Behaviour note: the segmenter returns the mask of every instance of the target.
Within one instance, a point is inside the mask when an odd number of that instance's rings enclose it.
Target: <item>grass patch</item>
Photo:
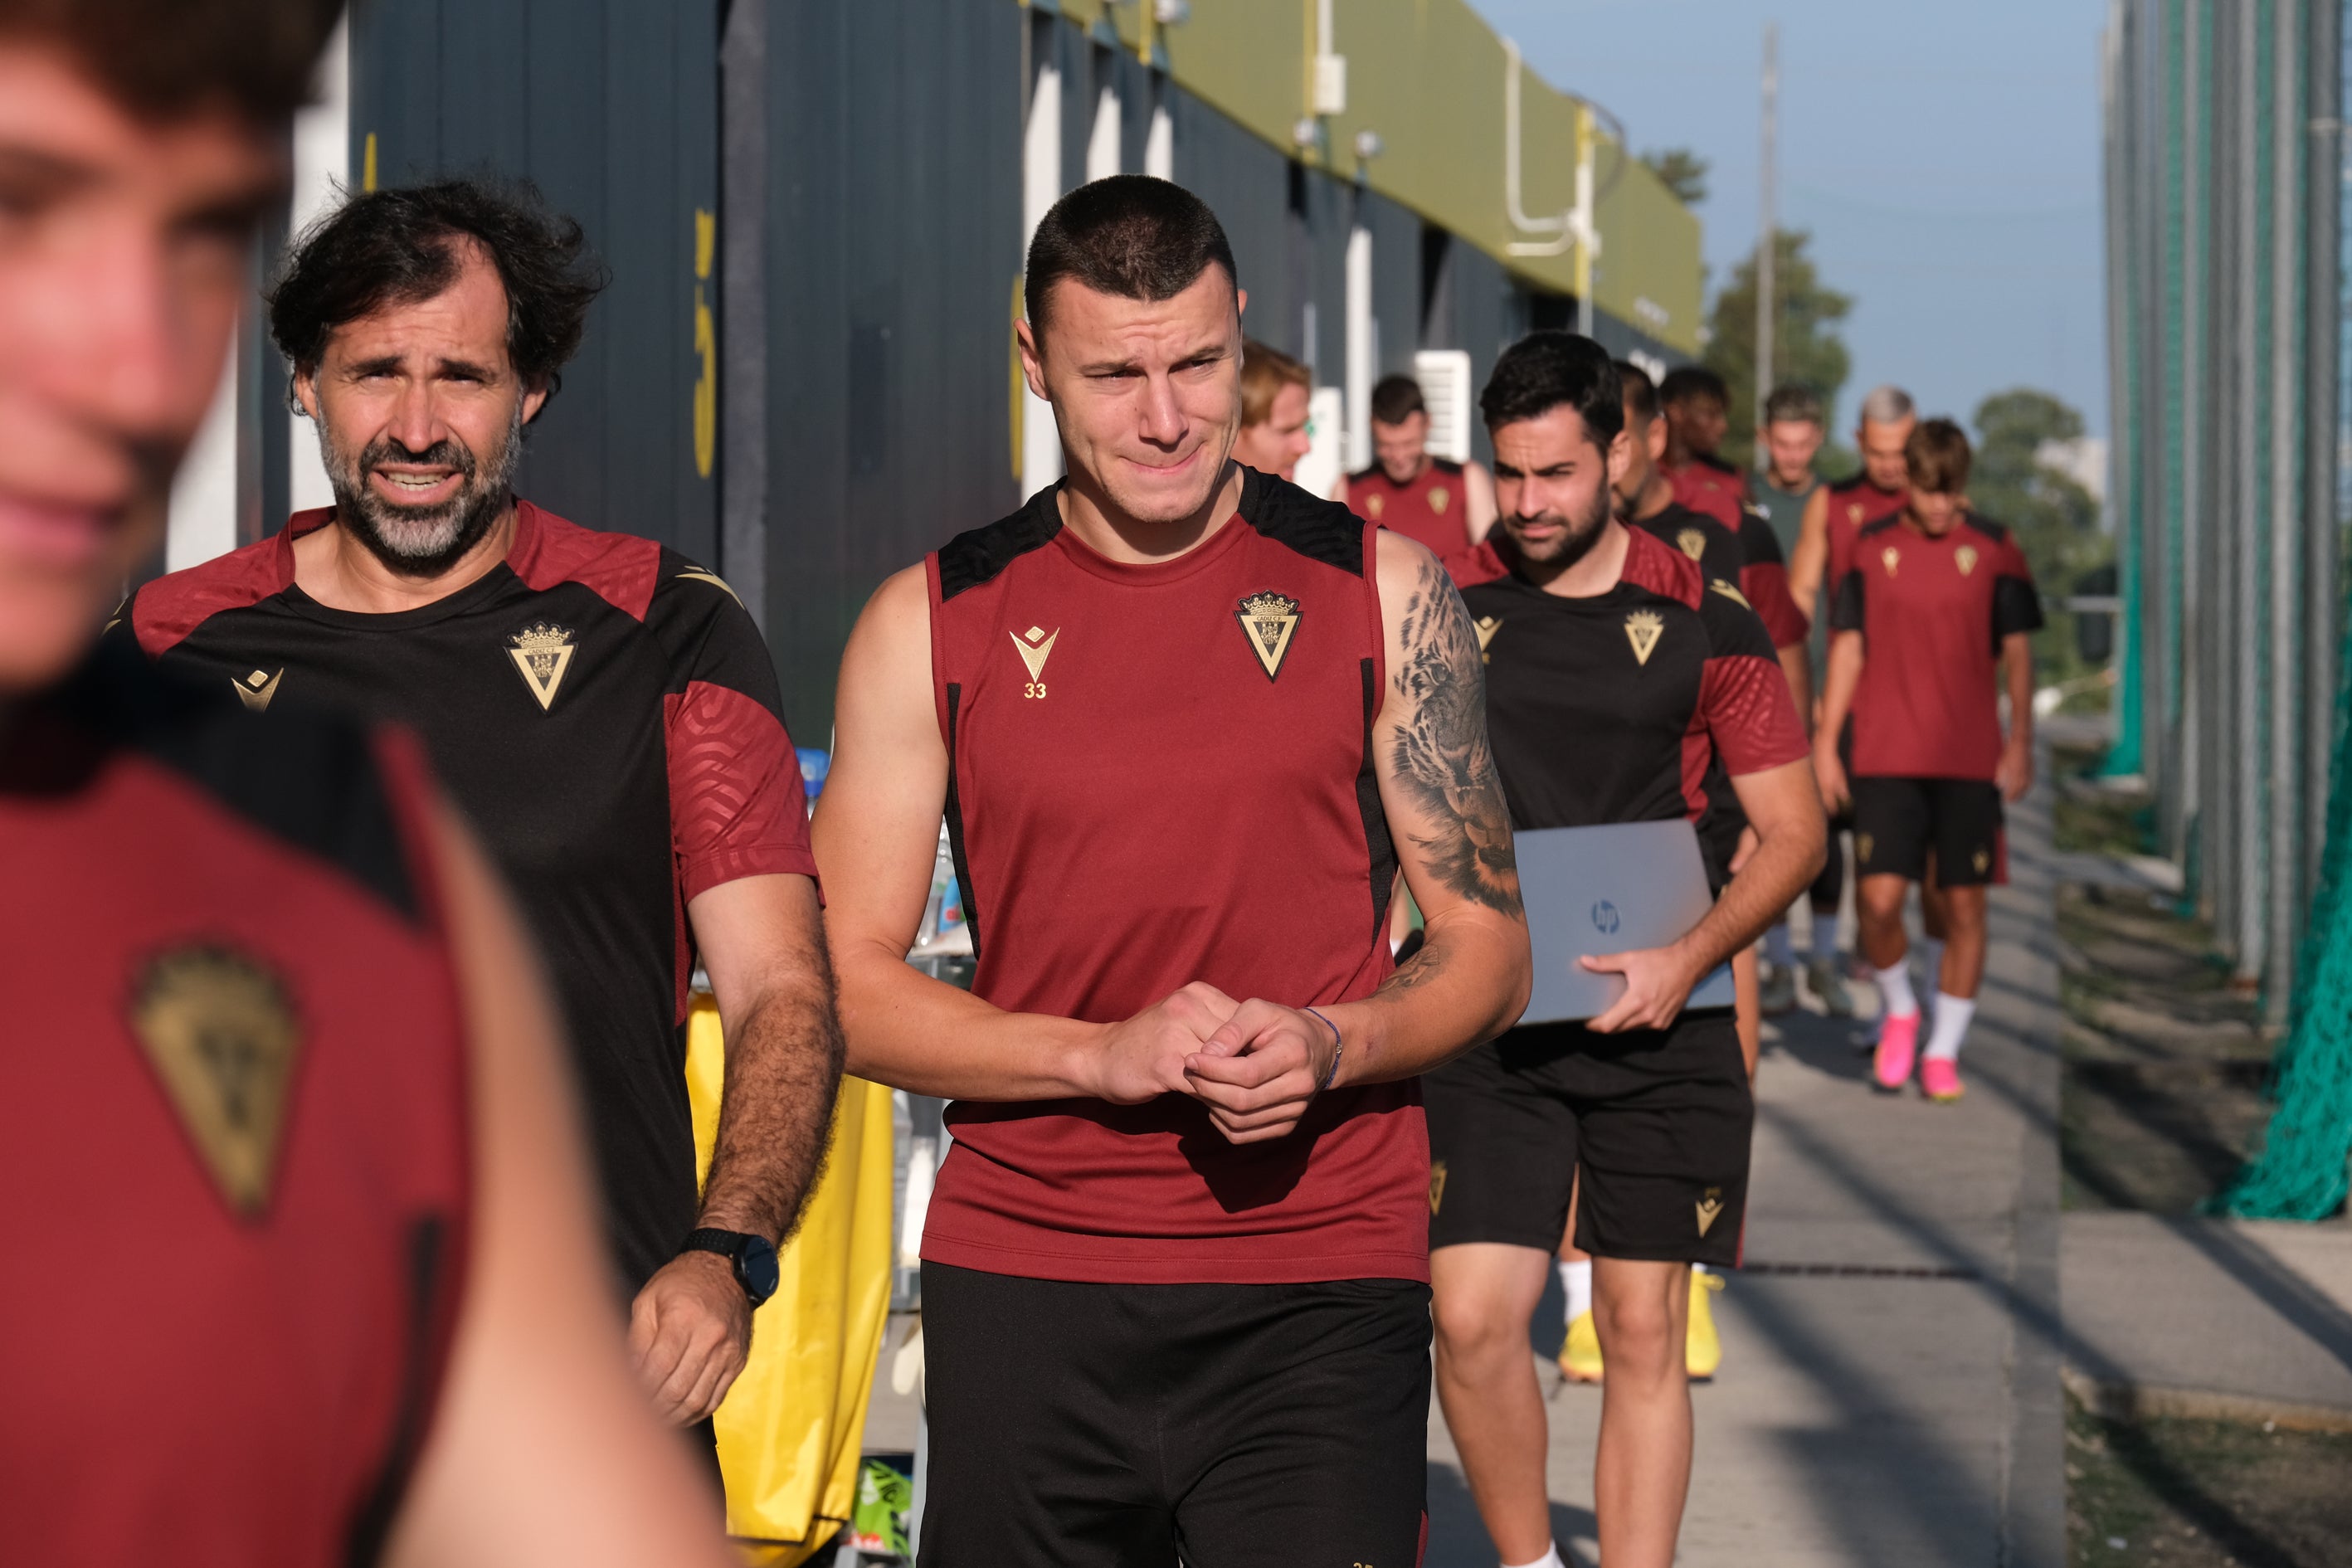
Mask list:
[[[2229,1422],[2159,1418],[2126,1422],[2101,1417],[2069,1398],[2067,1410],[2068,1554],[2069,1568],[2107,1568],[2152,1563],[2190,1568],[2318,1568],[2352,1560],[2352,1436],[2300,1432]]]

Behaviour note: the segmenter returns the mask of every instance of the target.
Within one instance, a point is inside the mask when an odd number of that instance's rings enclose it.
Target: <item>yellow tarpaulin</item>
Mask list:
[[[845,1077],[835,1118],[832,1148],[795,1235],[780,1255],[781,1285],[756,1314],[750,1362],[714,1418],[727,1496],[728,1529],[752,1563],[791,1568],[825,1548],[855,1501],[866,1405],[886,1322],[891,1285],[893,1169],[891,1096],[887,1089]],[[709,996],[697,995],[689,1016],[687,1071],[693,1113],[699,1181],[707,1171],[715,1142],[723,1074],[723,1047],[719,1015]]]

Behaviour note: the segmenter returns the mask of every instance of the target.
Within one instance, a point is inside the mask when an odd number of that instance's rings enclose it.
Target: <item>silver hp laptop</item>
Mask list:
[[[1583,970],[1578,958],[1670,945],[1700,921],[1713,906],[1695,829],[1686,819],[1537,830],[1515,834],[1517,868],[1533,952],[1534,976],[1530,1000],[1521,1024],[1590,1019],[1609,1010],[1626,990],[1622,977]],[[1727,962],[1703,978],[1688,999],[1687,1007],[1731,1006],[1735,998],[1730,967]]]

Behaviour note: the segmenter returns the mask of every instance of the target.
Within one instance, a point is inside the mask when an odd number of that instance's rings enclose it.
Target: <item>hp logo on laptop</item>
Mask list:
[[[1614,935],[1620,928],[1620,916],[1616,905],[1603,899],[1592,905],[1591,917],[1595,929],[1605,935]]]

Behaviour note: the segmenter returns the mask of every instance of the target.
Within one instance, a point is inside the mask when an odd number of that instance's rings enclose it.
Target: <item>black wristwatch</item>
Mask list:
[[[708,1251],[729,1258],[735,1278],[755,1310],[774,1295],[780,1281],[778,1257],[774,1247],[762,1237],[717,1228],[701,1228],[689,1233],[680,1251]]]

